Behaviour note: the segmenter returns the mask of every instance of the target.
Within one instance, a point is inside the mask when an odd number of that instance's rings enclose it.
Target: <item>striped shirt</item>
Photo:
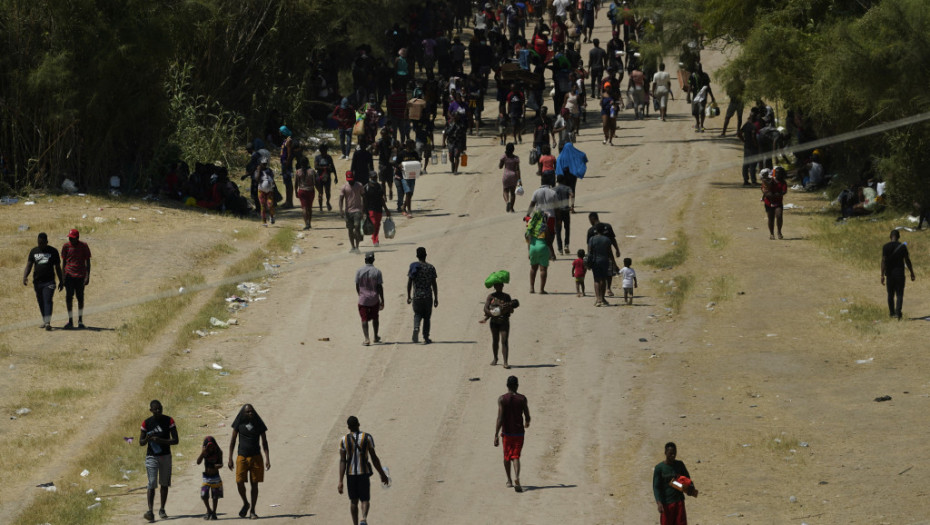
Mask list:
[[[342,438],[340,446],[340,452],[346,460],[346,475],[372,475],[372,470],[371,466],[368,462],[368,451],[374,448],[374,444],[373,437],[369,434],[362,432],[348,434]]]

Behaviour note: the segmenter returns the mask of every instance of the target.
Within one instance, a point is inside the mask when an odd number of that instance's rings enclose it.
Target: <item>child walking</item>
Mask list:
[[[202,451],[196,462],[198,465],[204,462],[204,470],[202,480],[201,493],[201,497],[206,507],[207,512],[204,518],[206,520],[217,520],[217,509],[218,499],[223,497],[223,489],[220,471],[223,465],[223,454],[215,439],[211,435],[204,438]],[[209,498],[212,492],[213,507],[212,511],[209,502]]]
[[[577,257],[572,264],[572,276],[575,278],[577,297],[585,297],[585,276],[587,270],[584,263],[585,253],[584,249],[579,249],[577,253]]]
[[[638,284],[635,270],[631,269],[632,259],[630,258],[624,258],[623,261],[624,267],[620,270],[619,274],[622,280],[622,286],[624,294],[624,300],[628,305],[632,305],[633,301],[633,289],[639,286]]]

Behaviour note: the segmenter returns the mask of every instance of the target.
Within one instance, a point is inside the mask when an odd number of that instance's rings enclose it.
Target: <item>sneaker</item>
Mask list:
[[[432,343],[431,339],[428,337],[424,336],[424,344],[428,344],[427,345]]]
[[[417,343],[419,342],[418,331],[414,330],[416,331],[413,331],[412,340],[413,343]]]
[[[166,519],[168,518],[168,514],[167,516],[165,509],[160,509],[158,512],[159,518],[162,519]]]
[[[72,321],[70,321],[65,325],[64,325],[63,329],[68,330],[72,330],[74,329],[74,325]]]
[[[78,329],[84,329],[86,328],[83,322],[79,322],[78,327]]]
[[[47,322],[44,326],[44,329],[47,331],[51,331],[52,329],[50,324],[48,323]]]
[[[150,522],[154,522],[155,520],[154,513],[150,510],[143,515],[143,518],[149,521]]]

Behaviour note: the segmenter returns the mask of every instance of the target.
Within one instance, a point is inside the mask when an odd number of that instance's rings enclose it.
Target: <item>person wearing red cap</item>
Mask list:
[[[362,224],[364,219],[363,208],[363,185],[355,181],[353,172],[347,171],[345,175],[345,183],[340,192],[339,203],[340,215],[345,219],[346,227],[348,231],[351,248],[349,252],[357,252],[361,241],[363,239]]]
[[[84,289],[89,283],[91,264],[91,252],[87,244],[79,240],[80,234],[77,229],[71,229],[68,235],[69,242],[65,244],[61,250],[61,258],[64,268],[64,283],[66,291],[66,304],[69,320],[63,329],[74,329],[72,304],[74,297],[77,296],[78,308],[78,328],[83,329]]]

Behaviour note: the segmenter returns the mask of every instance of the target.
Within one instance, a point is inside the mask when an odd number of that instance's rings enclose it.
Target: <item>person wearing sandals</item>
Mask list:
[[[526,396],[517,392],[519,385],[518,378],[510,375],[507,380],[507,386],[508,392],[498,397],[498,412],[493,443],[495,447],[499,447],[501,439],[503,442],[504,467],[507,478],[506,486],[513,489],[519,493],[523,491],[519,478],[520,472],[520,458],[524,441],[525,431],[530,425],[531,419]],[[511,463],[513,467],[513,477],[511,477]]]
[[[374,342],[378,344],[381,340],[378,334],[379,330],[379,312],[384,309],[383,279],[381,271],[373,266],[375,256],[372,251],[365,255],[365,265],[357,271],[355,279],[356,290],[358,294],[358,309],[362,324],[362,328],[365,338],[363,344],[367,347],[370,343],[368,323],[372,323],[374,331]]]
[[[493,273],[485,280],[486,289],[493,287],[495,291],[488,295],[483,310],[486,317],[478,323],[488,323],[491,331],[493,360],[489,365],[496,366],[498,362],[498,355],[499,347],[502,352],[503,362],[503,368],[509,369],[508,359],[509,355],[509,334],[510,324],[509,320],[515,308],[519,307],[519,302],[503,291],[504,284],[509,282],[509,272],[501,270]]]
[[[158,512],[160,519],[167,519],[165,507],[171,481],[172,461],[171,446],[179,444],[179,436],[173,418],[163,414],[162,404],[157,400],[151,400],[150,405],[151,417],[142,422],[140,433],[139,446],[146,446],[146,452],[145,465],[148,479],[147,494],[148,511],[144,514],[144,518],[151,522],[155,521],[153,510],[156,489],[160,484],[160,508]]]
[[[505,153],[501,158],[499,164],[499,168],[503,168],[502,185],[503,183],[503,194],[506,205],[506,212],[513,213],[516,196],[516,189],[521,183],[520,161],[519,157],[514,154],[515,146],[513,143],[508,143],[505,148]]]
[[[588,259],[589,257],[592,272],[595,282],[595,293],[596,299],[595,306],[609,306],[605,299],[605,295],[607,288],[607,280],[610,274],[612,268],[616,266],[613,252],[611,250],[612,244],[611,240],[607,235],[607,228],[605,223],[598,223],[594,226],[595,234],[588,240]]]
[[[370,507],[370,477],[377,471],[384,486],[390,486],[390,478],[381,464],[380,459],[376,453],[374,439],[370,434],[360,431],[360,424],[357,416],[350,416],[347,420],[347,426],[350,433],[343,437],[340,444],[339,482],[336,489],[340,495],[346,487],[350,503],[350,509],[353,525],[367,525],[367,518]],[[359,510],[361,510],[361,521],[359,521]]]
[[[223,486],[220,474],[223,464],[222,451],[215,439],[211,436],[207,436],[203,441],[202,450],[196,461],[198,465],[204,462],[204,469],[200,494],[206,508],[205,520],[218,520],[216,513],[219,498],[223,498]],[[209,502],[210,496],[212,496],[213,502],[213,506],[211,510]]]
[[[248,513],[250,519],[258,519],[256,508],[259,490],[258,483],[263,482],[264,472],[271,468],[268,443],[266,433],[268,429],[251,404],[244,404],[231,425],[233,431],[229,448],[228,468],[232,470],[235,463],[235,475],[238,491],[243,503],[238,516],[244,518]],[[250,481],[251,489],[251,503],[246,494],[246,481]],[[239,439],[238,454],[234,456],[233,452],[236,448],[237,437]],[[264,451],[264,466],[262,462],[263,458],[262,453]]]

